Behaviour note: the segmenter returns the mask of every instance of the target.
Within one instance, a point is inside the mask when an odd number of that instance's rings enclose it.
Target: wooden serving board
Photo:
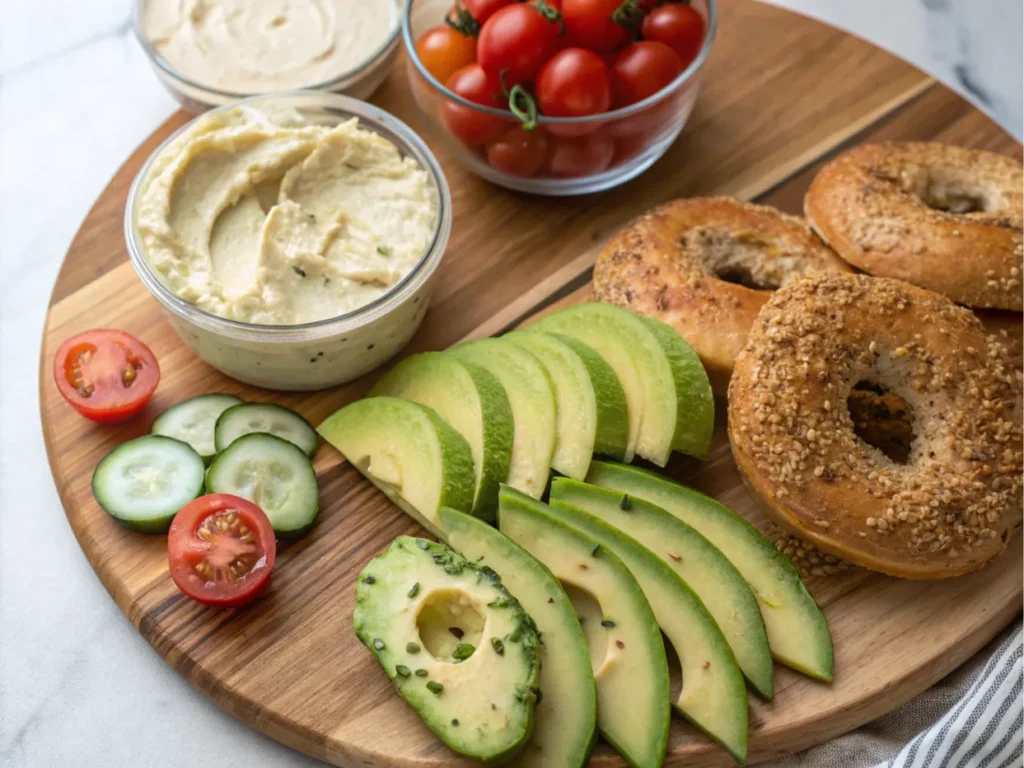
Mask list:
[[[273,400],[298,409],[314,423],[365,392],[373,376],[333,391],[287,396],[247,388],[207,367],[180,343],[127,262],[121,223],[129,184],[150,151],[188,116],[178,113],[161,126],[119,170],[81,226],[56,283],[44,333],[40,374],[42,418],[49,459],[69,522],[98,576],[138,631],[196,687],[245,722],[292,747],[335,764],[417,767],[469,765],[440,744],[397,695],[375,661],[355,639],[351,621],[357,572],[398,534],[418,532],[416,526],[325,445],[316,457],[323,512],[312,534],[280,548],[272,592],[249,608],[233,612],[205,608],[180,595],[167,574],[165,537],[136,534],[121,528],[95,504],[89,482],[97,461],[116,444],[145,433],[157,412],[186,397],[210,391],[234,392],[249,400]],[[619,189],[582,199],[541,199],[504,191],[475,178],[437,149],[453,191],[454,229],[430,312],[407,352],[444,348],[461,339],[498,333],[547,308],[584,299],[594,252],[616,227],[649,206],[681,195],[727,194],[768,202],[796,213],[813,170],[831,153],[850,143],[883,139],[933,139],[1021,155],[1021,147],[979,112],[911,67],[853,37],[804,18],[745,0],[722,3],[720,31],[696,110],[680,139],[653,169]],[[858,570],[808,582],[826,612],[835,638],[836,680],[825,686],[778,667],[776,700],[768,705],[751,696],[751,762],[761,761],[805,748],[860,726],[923,691],[975,653],[1016,616],[1022,601],[1021,540],[1018,535],[1004,557],[976,575],[936,584],[900,581]],[[93,425],[64,405],[52,382],[53,353],[72,332],[104,326],[120,327],[143,338],[157,354],[164,375],[155,399],[142,416],[118,428]],[[668,470],[764,527],[764,515],[739,482],[722,428],[708,462],[679,459]],[[666,765],[709,767],[730,764],[728,758],[676,718]],[[427,129],[412,103],[401,62],[374,100],[422,132]],[[593,766],[619,766],[623,763],[607,746],[596,748]]]

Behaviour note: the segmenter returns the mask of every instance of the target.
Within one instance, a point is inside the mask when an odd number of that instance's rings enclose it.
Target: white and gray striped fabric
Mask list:
[[[851,733],[803,753],[763,764],[767,768],[1021,768],[1024,737],[1024,707],[1022,703],[1022,684],[1024,673],[1021,622],[1017,621],[963,667],[920,696],[881,718]]]

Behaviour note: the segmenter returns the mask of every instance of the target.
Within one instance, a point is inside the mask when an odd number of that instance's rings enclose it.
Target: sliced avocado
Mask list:
[[[499,529],[550,569],[572,601],[587,640],[597,691],[597,726],[604,737],[633,768],[660,767],[666,748],[671,707],[669,675],[665,650],[655,617],[638,583],[620,559],[589,536],[564,524],[552,515],[549,507],[503,486],[499,494]]]
[[[587,764],[595,737],[596,693],[590,658],[585,639],[571,602],[549,570],[510,539],[485,523],[452,509],[444,508],[440,511],[440,520],[451,546],[469,559],[491,568],[500,575],[503,586],[511,592],[533,619],[542,642],[538,646],[541,668],[538,684],[541,694],[537,707],[536,723],[532,736],[516,761],[518,768],[581,768]],[[502,503],[507,506],[521,503],[516,492],[510,491],[504,494]]]
[[[490,338],[461,344],[447,351],[462,361],[483,367],[496,377],[506,392],[512,410],[514,433],[509,472],[506,483],[535,498],[540,498],[546,489],[555,441],[557,413],[552,385],[544,368],[533,355],[512,343],[501,339]]]
[[[644,592],[662,631],[674,647],[680,661],[682,684],[674,703],[680,713],[700,730],[722,746],[739,764],[746,760],[748,723],[746,690],[743,678],[730,647],[715,621],[699,598],[667,564],[637,541],[586,511],[560,501],[552,501],[550,507],[552,515],[566,524],[586,534],[620,558],[630,570]]]
[[[624,495],[620,492],[564,478],[556,478],[551,488],[551,499],[582,509],[637,541],[656,555],[693,590],[714,619],[730,646],[741,669],[761,696],[771,700],[774,691],[772,658],[764,624],[755,597],[740,573],[725,556],[697,531],[663,509],[641,499]]]
[[[475,478],[475,492],[473,514],[491,522],[496,520],[498,486],[508,476],[513,437],[512,412],[504,389],[495,377],[485,369],[444,353],[428,352],[406,358],[379,380],[370,392],[370,396],[388,395],[414,401],[434,409],[443,419],[466,439],[473,455]]]
[[[626,460],[631,460],[633,452],[661,466],[665,465],[674,446],[683,446],[689,454],[702,458],[708,453],[713,427],[713,399],[707,375],[696,356],[682,338],[667,326],[654,324],[623,308],[595,302],[590,302],[569,307],[540,318],[529,329],[567,334],[593,347],[614,368],[625,391],[629,421],[629,449]]]
[[[819,680],[831,681],[834,673],[833,643],[825,616],[804,585],[792,563],[757,529],[741,517],[713,499],[648,471],[613,463],[593,462],[587,478],[588,483],[616,490],[658,505],[701,533],[730,560],[750,586],[757,600],[766,627],[769,644],[774,657],[783,664]]]
[[[441,537],[436,515],[441,506],[448,506],[468,513],[472,507],[474,488],[473,458],[467,441],[430,408],[408,401],[391,397],[373,397],[354,402],[335,412],[318,427],[319,434],[343,454],[352,465],[408,514],[426,528]]]
[[[621,460],[625,456],[628,437],[628,422],[625,395],[614,371],[598,354],[584,344],[568,336],[517,330],[502,337],[531,352],[546,369],[552,382],[556,400],[557,426],[552,468],[566,476],[582,480],[595,453]]]
[[[478,567],[445,546],[420,538],[401,536],[386,551],[369,562],[359,575],[353,621],[357,637],[371,650],[401,694],[436,735],[456,752],[488,763],[506,760],[524,747],[533,726],[539,669],[538,638],[530,618],[490,569]]]

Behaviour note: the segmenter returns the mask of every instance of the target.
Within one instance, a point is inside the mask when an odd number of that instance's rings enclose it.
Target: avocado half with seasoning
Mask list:
[[[756,598],[764,621],[771,653],[778,661],[815,679],[831,682],[834,672],[833,642],[825,616],[801,580],[794,566],[761,532],[737,514],[713,499],[648,471],[615,463],[593,461],[586,482],[654,503],[698,531],[729,559],[747,582]]]
[[[538,639],[531,619],[489,568],[479,567],[447,547],[424,539],[404,536],[395,540],[387,551],[373,559],[358,576],[354,626],[358,638],[371,650],[402,696],[441,740],[458,753],[489,764],[508,760],[524,747],[533,727],[539,670]]]
[[[602,735],[633,768],[654,768],[661,765],[666,748],[671,710],[669,672],[662,636],[650,605],[638,583],[622,560],[591,537],[556,518],[547,506],[520,495],[516,504],[507,503],[504,490],[499,496],[499,530],[546,566],[559,581],[574,606],[587,641],[597,692],[597,724]]]
[[[472,508],[475,484],[472,453],[466,440],[431,409],[413,402],[393,397],[372,397],[354,402],[335,412],[318,427],[319,434],[344,455],[351,464],[395,503],[427,529],[441,537],[437,520],[438,510],[445,505],[468,513]]]
[[[616,374],[601,356],[581,342],[568,336],[527,331],[515,331],[502,337],[533,354],[546,369],[552,384],[557,406],[556,441],[551,466],[562,475],[582,480],[595,453],[620,460],[625,457],[628,438],[628,421],[625,396]]]
[[[587,764],[595,737],[596,691],[586,640],[571,602],[551,572],[542,564],[510,539],[482,521],[448,508],[442,508],[439,518],[451,546],[472,561],[488,566],[498,573],[504,586],[514,595],[534,621],[540,638],[539,651],[541,667],[538,685],[541,693],[537,706],[536,724],[532,735],[515,764],[521,768],[581,768]],[[507,487],[501,491],[501,508],[536,502]]]
[[[528,330],[561,333],[577,339],[596,350],[615,371],[625,392],[629,422],[629,439],[626,460],[631,460],[634,453],[660,466],[665,466],[673,449],[703,459],[709,451],[714,425],[714,402],[708,377],[697,355],[677,332],[659,321],[637,315],[623,308],[596,302],[590,302],[568,307],[543,317],[529,326]]]
[[[533,355],[514,344],[502,339],[488,338],[456,345],[446,352],[465,362],[480,366],[495,376],[504,389],[511,407],[514,432],[509,472],[505,483],[535,498],[540,498],[545,492],[555,445],[556,427],[556,405],[551,383],[543,366]]]
[[[427,352],[404,359],[377,382],[369,396],[392,396],[416,402],[434,409],[443,419],[466,439],[473,456],[475,487],[472,511],[474,515],[492,522],[496,519],[498,487],[508,476],[513,437],[513,422],[511,409],[504,389],[495,377],[485,369],[443,353]]]
[[[773,697],[773,662],[764,624],[756,598],[740,573],[725,556],[700,533],[665,510],[641,499],[613,490],[583,483],[566,478],[557,478],[552,485],[551,499],[582,509],[630,537],[649,550],[682,579],[706,607],[729,644],[741,669],[756,691],[767,700]]]

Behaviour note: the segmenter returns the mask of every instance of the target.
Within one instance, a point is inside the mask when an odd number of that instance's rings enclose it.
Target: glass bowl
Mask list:
[[[191,350],[206,362],[234,379],[260,387],[282,390],[316,390],[347,382],[383,364],[405,345],[421,323],[430,301],[435,273],[449,239],[452,213],[449,187],[440,166],[427,146],[409,127],[382,109],[346,96],[315,91],[293,91],[251,98],[216,111],[223,111],[242,104],[257,107],[276,106],[295,109],[311,122],[331,126],[356,116],[361,127],[381,135],[424,168],[438,192],[438,219],[432,242],[411,271],[384,295],[357,309],[334,318],[297,325],[261,325],[227,319],[205,311],[175,295],[147,261],[136,225],[136,213],[150,168],[167,145],[196,121],[189,122],[161,144],[152,154],[132,182],[125,211],[124,230],[131,263],[145,286],[160,304],[169,323]]]
[[[133,0],[132,29],[160,81],[185,110],[193,114],[197,114],[209,108],[226,105],[236,101],[265,93],[246,93],[223,90],[199,82],[181,73],[155,50],[142,30],[142,18],[144,7],[151,2],[171,2],[171,0]],[[311,90],[343,93],[356,99],[366,99],[381,85],[388,75],[399,51],[400,16],[402,0],[395,0],[394,23],[383,43],[360,64],[325,81],[301,85],[304,90]]]
[[[538,130],[547,135],[557,152],[567,159],[582,158],[577,168],[588,166],[603,168],[585,175],[572,175],[571,162],[564,165],[561,177],[554,175],[546,168],[531,176],[514,175],[492,167],[483,148],[463,143],[448,127],[454,117],[469,115],[492,122],[494,130],[487,130],[489,135],[500,133],[504,124],[511,128],[521,124],[510,112],[475,104],[452,92],[429,73],[416,54],[414,41],[429,28],[441,24],[451,5],[450,0],[408,0],[402,18],[402,34],[407,53],[406,64],[410,86],[417,105],[427,118],[433,136],[456,158],[476,174],[497,185],[523,192],[555,196],[586,194],[611,188],[638,176],[660,158],[680,133],[692,110],[698,93],[702,71],[717,32],[716,0],[692,0],[691,6],[704,17],[706,35],[699,54],[673,82],[643,101],[612,111],[582,118],[557,118],[540,116]]]

